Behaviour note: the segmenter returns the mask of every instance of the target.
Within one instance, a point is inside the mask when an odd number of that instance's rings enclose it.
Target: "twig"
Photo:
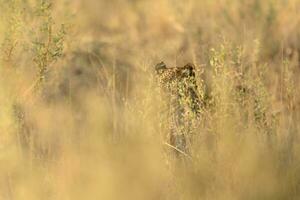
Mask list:
[[[189,158],[191,158],[191,156],[186,153],[185,152],[170,144],[166,142],[164,144],[169,147],[176,150],[178,152]]]

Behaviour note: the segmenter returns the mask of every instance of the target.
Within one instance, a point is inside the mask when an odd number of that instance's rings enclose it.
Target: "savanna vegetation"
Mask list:
[[[0,200],[42,200],[46,199],[71,200],[94,199],[117,200],[121,199],[216,200],[285,200],[300,199],[300,0],[294,0],[138,0],[0,0]],[[188,63],[194,63],[200,109],[198,118],[192,115],[183,118],[186,123],[182,131],[188,130],[188,152],[179,152],[168,142],[170,119],[168,111],[172,106],[158,84],[154,66],[163,60],[168,67],[181,67]]]

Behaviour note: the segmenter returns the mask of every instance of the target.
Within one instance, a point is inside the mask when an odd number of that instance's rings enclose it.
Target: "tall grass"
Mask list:
[[[114,0],[110,1],[96,0],[74,1],[26,0],[0,0],[0,199],[191,199],[298,199],[300,174],[299,163],[300,98],[299,89],[300,33],[299,0],[276,1],[272,0],[261,1],[255,0],[240,1],[236,0],[189,0],[182,2],[172,0],[132,1]],[[169,128],[168,104],[160,90],[155,76],[154,65],[163,60],[171,67],[182,66],[189,62],[195,63],[198,92],[202,105],[199,118],[191,116],[186,124],[191,124],[189,135],[189,155],[174,156],[172,147],[168,143]]]

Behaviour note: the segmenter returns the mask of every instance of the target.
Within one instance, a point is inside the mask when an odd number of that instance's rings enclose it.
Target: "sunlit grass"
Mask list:
[[[299,150],[300,93],[299,89],[300,33],[299,0],[277,1],[273,0],[259,1],[217,0],[207,1],[188,0],[184,2],[172,0],[135,1],[131,0],[42,1],[0,0],[0,199],[109,199],[295,199],[299,198],[300,163]],[[154,68],[162,60],[170,67],[181,67],[190,62],[194,63],[199,95],[201,101],[200,118],[192,116],[185,118],[190,125],[188,151],[174,154],[174,146],[169,144],[170,127],[169,102],[159,86]]]

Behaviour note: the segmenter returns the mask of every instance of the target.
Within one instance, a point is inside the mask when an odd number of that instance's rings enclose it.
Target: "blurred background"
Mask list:
[[[299,154],[300,106],[300,7],[300,0],[184,0],[29,0],[0,0],[0,199],[73,199],[173,199],[300,199],[300,158]],[[165,145],[168,139],[168,108],[156,80],[154,66],[163,60],[169,67],[181,67],[189,62],[195,64],[198,92],[202,105],[200,119],[189,118],[193,125],[189,138],[191,158],[179,159],[173,156],[169,146]]]

